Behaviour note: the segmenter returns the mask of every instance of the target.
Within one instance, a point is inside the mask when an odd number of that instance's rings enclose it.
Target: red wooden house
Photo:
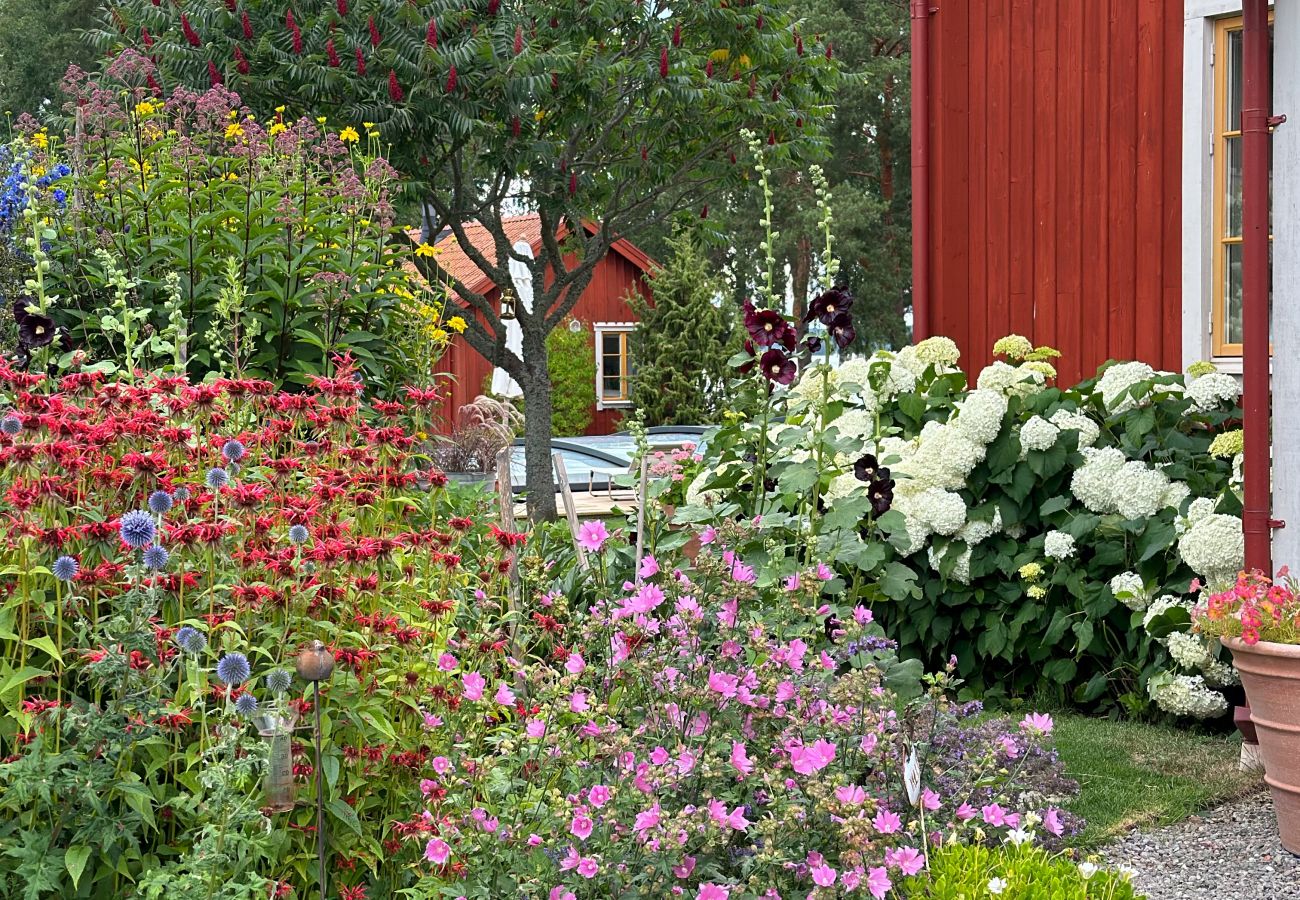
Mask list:
[[[914,214],[929,221],[917,287],[928,294],[926,331],[955,338],[970,370],[986,365],[993,340],[1012,332],[1061,349],[1061,383],[1074,383],[1108,359],[1139,359],[1172,371],[1211,357],[1226,370],[1239,372],[1242,340],[1241,185],[1242,0],[914,0],[914,48],[919,4],[929,33],[928,64],[914,76],[926,124],[914,136],[915,198],[929,201]],[[1279,93],[1300,76],[1300,47],[1277,53],[1274,80]]]
[[[596,376],[591,386],[592,419],[586,434],[608,434],[618,430],[623,413],[630,408],[630,343],[636,319],[625,299],[633,290],[649,298],[651,294],[645,276],[653,270],[654,262],[628,240],[616,240],[607,256],[596,266],[591,280],[571,312],[572,328],[585,331],[596,354]],[[443,413],[444,428],[450,430],[458,409],[489,389],[495,379],[493,366],[461,338],[454,341],[442,361],[442,368],[453,377]],[[455,237],[449,234],[436,239],[434,260],[441,269],[484,296],[499,311],[502,293],[501,286],[492,284],[459,245]],[[506,218],[504,222],[511,246],[527,245],[534,257],[541,248],[540,218],[533,213]],[[492,241],[483,227],[473,223],[464,228],[476,248],[488,259],[496,261]],[[508,380],[499,371],[495,376],[498,389]]]

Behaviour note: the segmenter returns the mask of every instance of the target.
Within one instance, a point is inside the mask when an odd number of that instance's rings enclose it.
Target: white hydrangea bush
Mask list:
[[[1014,335],[997,342],[997,359],[967,381],[955,343],[935,337],[911,347],[806,367],[792,385],[771,394],[770,419],[736,421],[722,429],[724,453],[688,490],[688,505],[712,502],[732,514],[755,513],[773,533],[760,549],[769,557],[795,557],[812,545],[841,559],[840,577],[856,585],[912,650],[941,660],[956,649],[972,686],[1021,692],[1043,682],[1074,688],[1074,697],[1090,703],[1105,693],[1153,703],[1175,714],[1212,709],[1187,679],[1209,691],[1232,682],[1232,674],[1213,654],[1193,648],[1180,617],[1192,577],[1212,580],[1239,567],[1240,523],[1230,497],[1234,460],[1207,452],[1211,441],[1232,422],[1239,393],[1209,368],[1188,379],[1139,362],[1109,364],[1094,378],[1068,389],[1055,383],[1054,352]]]

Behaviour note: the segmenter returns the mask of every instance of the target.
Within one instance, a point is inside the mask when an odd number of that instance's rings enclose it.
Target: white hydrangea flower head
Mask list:
[[[1044,544],[1044,555],[1048,558],[1058,560],[1064,560],[1073,556],[1075,552],[1075,539],[1067,533],[1055,530],[1051,530],[1045,535]]]
[[[1152,366],[1139,362],[1116,363],[1106,369],[1097,383],[1096,388],[1101,395],[1103,407],[1112,414],[1126,411],[1139,405],[1139,400],[1129,396],[1120,395],[1139,382],[1153,378],[1156,373]]]
[[[978,545],[999,531],[1000,519],[996,517],[992,523],[976,519],[968,519],[955,536],[971,547]]]
[[[1241,387],[1236,378],[1229,374],[1215,372],[1198,377],[1188,385],[1186,391],[1187,395],[1198,409],[1204,411],[1216,410],[1225,404],[1235,404],[1241,394]]]
[[[895,354],[890,354],[886,351],[878,351],[876,357],[891,359],[892,363],[906,369],[917,377],[923,375],[927,366],[926,362],[922,361],[915,346],[910,345],[901,349]]]
[[[1007,409],[1007,400],[1005,396],[995,391],[978,389],[969,393],[959,406],[955,418],[952,423],[961,433],[974,443],[986,446],[996,439],[1001,430],[1002,421]]]
[[[1133,610],[1138,611],[1146,608],[1150,598],[1140,575],[1134,572],[1126,571],[1112,577],[1109,583],[1109,587],[1113,596],[1121,603]]]
[[[1171,657],[1176,663],[1184,668],[1199,672],[1215,661],[1206,644],[1204,639],[1197,635],[1187,632],[1171,632],[1165,642]]]
[[[957,556],[951,572],[948,577],[954,581],[964,584],[970,584],[970,566],[972,555],[972,548],[968,547]],[[940,571],[940,565],[943,559],[933,546],[927,549],[927,556],[930,566],[936,572]],[[952,554],[956,552],[955,547],[949,547],[945,554]]]
[[[1091,511],[1100,514],[1115,512],[1116,502],[1114,483],[1116,476],[1128,460],[1122,451],[1115,448],[1088,448],[1083,451],[1085,463],[1074,472],[1071,478],[1071,493]]]
[[[1046,451],[1053,447],[1060,433],[1060,427],[1039,416],[1035,415],[1024,422],[1020,431],[1020,442],[1022,451]]]
[[[1015,396],[1027,397],[1037,393],[1045,386],[1046,378],[1042,372],[1020,366],[1013,366],[1001,361],[996,361],[981,371],[977,379],[977,388],[996,391],[1006,396]]]
[[[837,383],[851,383],[865,391],[870,391],[869,372],[873,359],[856,357],[840,363],[835,370]]]
[[[932,488],[915,497],[914,515],[934,533],[944,536],[951,536],[957,533],[966,522],[967,510],[964,500],[958,494],[937,488]]]
[[[791,400],[811,408],[820,408],[824,394],[828,391],[831,398],[837,397],[841,374],[839,370],[827,366],[822,362],[804,369],[799,378],[788,390],[788,395]]]
[[[1232,665],[1216,660],[1214,660],[1205,666],[1202,673],[1207,683],[1219,688],[1235,686],[1240,684],[1240,675]]]
[[[875,426],[874,414],[865,410],[851,409],[845,411],[837,418],[833,420],[830,424],[835,427],[841,437],[853,439],[859,443],[865,444],[873,434]]]
[[[916,344],[914,348],[915,357],[923,364],[939,367],[956,367],[960,358],[960,351],[955,342],[945,336],[934,336],[925,339]]]
[[[914,452],[892,468],[900,478],[908,478],[920,488],[937,487],[949,490],[957,490],[963,488],[972,470],[985,458],[986,448],[972,441],[954,426],[929,421],[923,429]]]
[[[889,375],[884,385],[879,392],[882,398],[889,398],[901,393],[907,393],[915,390],[918,382],[918,376],[913,370],[906,366],[897,364],[892,364],[889,369]]]
[[[1165,594],[1158,597],[1150,603],[1143,617],[1143,628],[1148,629],[1155,618],[1172,608],[1180,606],[1187,609],[1191,609],[1191,604],[1177,597]]]
[[[823,497],[827,503],[847,498],[867,488],[865,483],[856,478],[852,471],[835,477],[830,482]]]
[[[1052,414],[1049,421],[1062,430],[1073,430],[1078,432],[1078,448],[1083,449],[1093,447],[1100,434],[1100,427],[1088,415],[1081,413],[1062,409]]]
[[[1179,554],[1192,570],[1203,577],[1207,582],[1218,583],[1234,578],[1244,565],[1244,537],[1241,520],[1234,516],[1212,513],[1195,520],[1178,541]]]
[[[908,458],[916,452],[916,444],[912,441],[894,436],[885,436],[877,442],[877,458],[882,461],[895,456],[901,460]]]
[[[1172,714],[1204,719],[1218,716],[1227,710],[1227,702],[1223,695],[1209,688],[1201,676],[1179,675],[1163,672],[1148,681],[1148,693],[1159,708]]]
[[[917,518],[905,515],[904,519],[905,527],[909,542],[907,546],[902,551],[904,555],[910,555],[917,552],[924,547],[931,533],[928,527]],[[899,505],[895,502],[895,508]]]
[[[1194,524],[1198,521],[1205,518],[1213,513],[1217,503],[1211,498],[1203,497],[1197,497],[1190,505],[1186,517],[1189,525]]]
[[[1191,494],[1190,488],[1184,482],[1171,481],[1161,498],[1161,508],[1167,508],[1180,509],[1182,504]]]
[[[1033,344],[1026,337],[1016,334],[1010,334],[994,342],[993,351],[994,355],[1001,355],[1017,361],[1022,360],[1034,352]]]
[[[1122,465],[1114,477],[1113,494],[1116,510],[1124,519],[1139,519],[1152,517],[1163,505],[1163,498],[1169,486],[1169,480],[1162,472],[1148,467],[1144,462],[1133,460]]]

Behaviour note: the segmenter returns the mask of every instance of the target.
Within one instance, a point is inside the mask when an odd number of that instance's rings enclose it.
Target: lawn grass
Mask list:
[[[1069,775],[1080,782],[1081,794],[1070,808],[1087,820],[1087,829],[1073,842],[1086,849],[1112,840],[1135,826],[1169,824],[1261,788],[1259,776],[1246,775],[1237,770],[1240,745],[1235,736],[1208,735],[1162,726],[1098,719],[1065,713],[1055,716],[1056,747]]]

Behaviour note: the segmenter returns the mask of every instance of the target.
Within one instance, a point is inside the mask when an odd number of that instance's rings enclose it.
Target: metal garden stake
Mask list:
[[[326,900],[326,877],[323,774],[322,769],[322,742],[320,682],[329,679],[334,668],[334,657],[320,641],[314,641],[310,647],[301,651],[297,659],[296,669],[298,676],[313,684],[313,701],[315,716],[315,774],[316,788],[319,897]]]

